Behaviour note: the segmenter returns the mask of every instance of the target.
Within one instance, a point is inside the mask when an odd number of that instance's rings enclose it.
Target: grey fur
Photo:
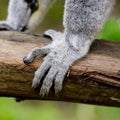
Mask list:
[[[111,14],[117,16],[118,16],[118,12],[116,12],[120,10],[120,1],[118,0],[66,0],[65,3],[64,17],[63,22],[64,28],[65,28],[63,33],[54,31],[55,30],[49,30],[44,33],[45,35],[50,36],[53,41],[49,45],[44,47],[45,48],[36,48],[29,53],[24,59],[24,63],[28,63],[32,62],[35,57],[40,54],[45,54],[46,56],[43,63],[38,69],[35,73],[35,75],[33,79],[32,87],[35,88],[40,84],[41,80],[47,71],[48,71],[47,75],[45,77],[40,90],[40,95],[44,96],[48,94],[52,85],[53,85],[54,82],[55,87],[54,85],[55,92],[56,94],[61,91],[64,78],[69,68],[73,63],[79,59],[80,59],[88,53],[90,46],[94,40],[96,36],[102,28],[105,22]]]
[[[31,10],[29,6],[25,0],[9,0],[8,15],[6,21],[0,21],[0,29],[13,30],[21,31],[24,27],[26,27],[28,22],[30,18],[31,12]],[[4,26],[3,28],[3,24],[4,22]]]

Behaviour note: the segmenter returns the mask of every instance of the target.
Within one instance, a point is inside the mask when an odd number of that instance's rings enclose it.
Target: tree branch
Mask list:
[[[37,68],[42,62],[42,57],[36,58],[32,64],[28,66],[23,63],[22,60],[24,56],[28,54],[31,49],[35,47],[41,47],[49,43],[51,41],[50,40],[42,37],[42,36],[34,34],[27,33],[9,32],[4,31],[0,32],[0,45],[1,43],[0,52],[0,95],[2,96],[6,96],[17,97],[23,99],[33,99],[48,100],[52,100],[83,103],[102,105],[115,106],[120,106],[120,76],[118,75],[118,71],[120,68],[120,43],[116,42],[105,41],[97,40],[94,42],[88,55],[74,64],[69,70],[68,74],[64,80],[63,89],[58,97],[54,93],[54,89],[52,88],[49,95],[48,96],[43,98],[39,96],[39,90],[35,90],[31,89],[31,81],[33,77],[34,73],[34,72]]]

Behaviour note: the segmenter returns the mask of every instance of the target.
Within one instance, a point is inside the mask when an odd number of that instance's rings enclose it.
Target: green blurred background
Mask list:
[[[72,103],[57,102],[39,101],[24,101],[19,103],[15,102],[15,99],[13,98],[7,98],[1,97],[0,100],[0,120],[120,120],[120,108],[108,107],[99,106],[91,105],[80,104]],[[34,32],[41,33],[47,29],[53,28],[51,29],[61,30],[63,29],[62,24],[62,19],[64,4],[63,0],[57,0],[57,3],[54,4],[46,16],[44,20],[39,26],[36,30],[32,31]],[[98,36],[98,38],[100,38],[108,40],[112,40],[116,41],[120,40],[120,28],[117,21],[115,19],[111,18],[105,25],[105,26],[101,32]],[[7,14],[7,10],[8,0],[0,0],[0,20],[4,20],[5,19]]]

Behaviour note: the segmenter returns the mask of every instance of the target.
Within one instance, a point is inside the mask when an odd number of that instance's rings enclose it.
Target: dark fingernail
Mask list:
[[[26,59],[26,55],[23,59],[23,62],[26,64],[30,64],[31,62],[30,61]]]

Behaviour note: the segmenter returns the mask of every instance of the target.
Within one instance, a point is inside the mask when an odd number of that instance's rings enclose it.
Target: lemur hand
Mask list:
[[[61,91],[64,78],[69,68],[73,62],[79,58],[78,56],[79,52],[71,48],[66,42],[64,38],[64,34],[59,32],[57,32],[53,30],[49,30],[45,32],[45,35],[51,37],[52,41],[53,40],[51,44],[42,48],[36,48],[31,51],[24,59],[24,62],[28,64],[29,63],[31,63],[36,56],[40,54],[44,54],[47,56],[44,59],[44,61],[40,67],[39,67],[35,73],[32,84],[33,89],[34,88],[38,87],[41,81],[41,80],[47,71],[47,75],[46,75],[42,84],[42,86],[40,90],[40,95],[43,96],[47,95],[49,93],[50,89],[54,81],[54,86],[55,92],[56,94]]]

